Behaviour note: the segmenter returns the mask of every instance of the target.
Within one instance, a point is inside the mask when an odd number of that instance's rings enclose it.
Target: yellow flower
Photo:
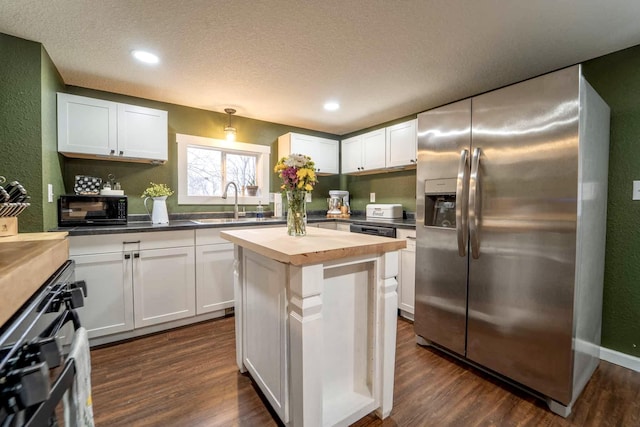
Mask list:
[[[297,188],[302,189],[304,185],[304,182],[303,181],[299,181],[297,184]]]
[[[306,184],[305,189],[305,190],[309,192],[313,190],[313,186],[310,184]]]
[[[308,175],[310,170],[306,168],[301,168],[296,171],[296,174],[299,180],[304,180],[304,178]]]

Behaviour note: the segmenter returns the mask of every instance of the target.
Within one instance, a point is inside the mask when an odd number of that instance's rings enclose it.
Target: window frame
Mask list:
[[[182,134],[176,134],[178,173],[178,205],[234,205],[234,194],[231,187],[226,200],[219,196],[189,196],[187,189],[188,168],[187,161],[187,150],[189,146],[218,149],[228,153],[257,155],[256,168],[256,183],[259,187],[259,195],[255,196],[241,195],[241,188],[238,188],[238,205],[257,205],[260,201],[264,204],[269,203],[270,176],[270,153],[272,149],[268,146]]]

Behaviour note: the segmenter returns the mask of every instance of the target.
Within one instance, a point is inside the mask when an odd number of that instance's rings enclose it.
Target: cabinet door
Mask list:
[[[193,316],[195,312],[195,259],[193,247],[181,247],[177,248],[155,249],[134,252],[133,274],[134,282],[134,319],[136,328],[152,325]]]
[[[123,104],[118,104],[118,149],[117,156],[122,157],[146,159],[161,161],[166,161],[168,158],[168,133],[167,112],[159,110]]]
[[[362,153],[363,165],[362,163],[363,170],[368,170],[381,169],[385,168],[386,162],[386,136],[385,129],[380,129],[378,130],[372,131],[362,135]]]
[[[76,280],[85,280],[87,287],[87,296],[84,301],[84,306],[77,310],[82,324],[88,331],[89,338],[94,338],[120,332],[129,331],[134,328],[133,313],[132,266],[132,259],[123,259],[123,252],[71,256],[76,263],[75,270]]]
[[[196,314],[200,315],[205,313],[222,310],[226,308],[234,307],[234,245],[230,243],[225,244],[220,244],[204,245],[196,247]]]
[[[303,154],[310,156],[315,163],[316,167],[316,172],[320,174],[335,174],[339,173],[338,166],[338,141],[329,139],[299,134],[291,134],[291,152]]]
[[[409,317],[413,318],[415,302],[415,241],[408,239],[406,248],[400,251],[400,265],[398,281],[399,283],[399,309],[410,315]]]
[[[61,93],[57,93],[58,126],[58,151],[64,154],[81,154],[107,156],[116,152],[117,146],[117,104],[114,102]]]
[[[417,147],[416,120],[410,120],[410,121],[397,124],[386,128],[386,167],[395,167],[411,165],[416,165],[417,159]]]
[[[342,156],[341,169],[342,173],[346,173],[359,172],[362,167],[362,136],[357,136],[342,140],[341,144],[342,150]]]

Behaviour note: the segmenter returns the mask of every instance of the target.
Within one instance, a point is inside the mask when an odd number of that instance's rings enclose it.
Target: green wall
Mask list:
[[[43,230],[42,196],[41,105],[41,45],[36,43],[2,34],[0,34],[0,174],[10,181],[17,180],[25,187],[31,196],[31,206],[19,216],[19,232]]]
[[[65,86],[61,77],[46,51],[42,47],[41,52],[41,120],[42,142],[42,198],[43,209],[42,213],[43,219],[43,230],[47,230],[57,226],[57,196],[65,191],[62,175],[62,156],[57,153],[57,109],[56,92],[63,90]],[[48,203],[48,184],[52,184],[54,193],[53,203]]]
[[[128,163],[104,160],[93,160],[64,158],[64,177],[66,190],[71,193],[75,175],[89,175],[107,178],[108,174],[114,174],[129,197],[129,213],[145,213],[140,195],[148,185],[150,181],[169,184],[172,189],[178,189],[177,174],[177,157],[176,134],[186,134],[213,138],[224,139],[223,130],[229,120],[227,114],[208,111],[194,108],[77,87],[68,86],[66,92],[73,94],[131,104],[168,111],[169,133],[169,160],[163,165],[151,165],[136,163]],[[279,136],[288,132],[299,132],[332,138],[339,136],[274,123],[233,116],[232,123],[237,129],[237,140],[271,147],[271,171],[277,161],[277,140]],[[313,191],[313,202],[308,205],[309,210],[326,209],[326,199],[329,190],[339,185],[339,176],[323,177]],[[173,196],[168,199],[168,209],[170,213],[225,211],[233,210],[233,206],[223,205],[212,205],[206,206],[177,204],[177,197]],[[273,173],[270,192],[280,191],[277,177]],[[254,208],[247,206],[247,211]],[[264,204],[269,200],[265,197]]]
[[[607,232],[603,315],[602,346],[640,357],[640,228],[637,221],[640,217],[640,201],[632,201],[632,181],[640,178],[640,45],[632,48],[610,54],[587,62],[583,67],[584,76],[609,105],[611,109],[611,132],[610,136]]]

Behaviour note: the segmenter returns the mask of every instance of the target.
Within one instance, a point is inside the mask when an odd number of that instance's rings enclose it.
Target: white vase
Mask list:
[[[169,219],[168,214],[166,203],[167,196],[163,196],[161,197],[146,197],[144,200],[144,206],[148,214],[151,218],[153,224],[164,224],[169,223]],[[147,202],[149,199],[153,199],[152,212],[150,212],[147,206]]]

